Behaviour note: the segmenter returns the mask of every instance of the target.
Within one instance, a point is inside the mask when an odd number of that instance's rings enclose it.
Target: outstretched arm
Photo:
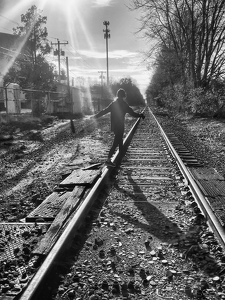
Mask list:
[[[131,116],[135,117],[139,118],[137,117],[142,117],[143,120],[145,118],[145,115],[142,113],[138,113],[134,112],[134,110],[129,106],[128,105],[129,109],[128,107],[128,112]]]
[[[94,115],[93,114],[93,118],[98,118],[110,112],[111,110],[110,111],[110,106],[109,104],[106,108]]]

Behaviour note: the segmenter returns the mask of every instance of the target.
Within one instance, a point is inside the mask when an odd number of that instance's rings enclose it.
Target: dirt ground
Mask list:
[[[87,117],[73,120],[75,134],[71,130],[71,125],[70,120],[61,120],[54,118],[46,123],[36,119],[35,122],[20,122],[8,124],[2,124],[0,132],[0,160],[1,164],[0,175],[0,221],[16,222],[22,219],[28,214],[49,195],[50,195],[56,186],[61,182],[65,175],[71,173],[72,170],[82,168],[95,163],[104,162],[113,137],[110,131],[110,123],[109,116],[105,116],[97,120]],[[129,117],[127,119],[127,131],[135,120]]]
[[[74,120],[75,133],[71,132],[70,120],[60,120],[56,118],[51,118],[47,120],[38,120],[5,124],[1,124],[0,131],[0,162],[1,166],[0,173],[0,221],[9,221],[16,222],[22,219],[29,213],[52,192],[55,186],[61,182],[64,175],[70,173],[72,169],[85,167],[91,164],[101,162],[103,163],[112,140],[112,135],[110,132],[110,125],[109,116],[105,116],[96,122],[88,117]],[[225,121],[212,119],[183,117],[180,116],[175,119],[161,116],[164,126],[170,126],[174,130],[176,134],[199,159],[209,166],[216,168],[223,175],[225,175]],[[127,116],[127,123],[126,130],[127,132],[135,120]]]
[[[86,118],[74,120],[75,133],[71,133],[70,121],[54,119],[48,124],[44,124],[38,123],[38,126],[30,126],[36,129],[29,129],[29,122],[26,129],[22,126],[13,129],[8,126],[4,126],[4,133],[0,145],[0,158],[1,162],[0,179],[0,192],[1,196],[0,221],[17,221],[23,218],[52,192],[55,186],[61,181],[64,174],[70,172],[71,169],[80,168],[97,161],[102,151],[106,151],[109,125],[106,119],[102,119],[97,123]],[[101,129],[97,129],[100,125]],[[94,153],[97,153],[96,157]]]

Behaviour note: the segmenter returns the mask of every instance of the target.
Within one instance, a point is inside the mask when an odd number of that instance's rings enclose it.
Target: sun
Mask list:
[[[88,12],[87,5],[90,6],[90,2],[93,3],[92,0],[38,0],[41,7],[40,8],[46,10],[52,10],[52,16],[57,9],[57,15],[61,17],[62,20],[65,25],[65,33],[67,33],[67,37],[66,40],[68,40],[72,47],[78,49],[79,47],[79,39],[82,35],[82,37],[86,41],[89,49],[94,49],[94,43],[93,38],[90,32],[90,29],[86,23],[84,16],[84,13],[87,17]]]

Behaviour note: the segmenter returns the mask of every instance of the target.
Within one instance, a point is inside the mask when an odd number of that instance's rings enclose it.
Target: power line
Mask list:
[[[12,32],[12,29],[10,30],[7,28],[0,26],[0,28],[4,29],[8,31]]]
[[[11,57],[13,58],[15,57],[11,54],[4,52],[3,53],[0,49],[0,53]]]
[[[52,37],[48,35],[47,37],[52,39],[56,39],[57,41],[57,38],[56,37]]]
[[[86,62],[78,52],[79,51],[77,51],[70,45],[69,45],[75,52],[76,53],[77,53],[82,60],[84,62],[88,65],[90,65],[88,66],[82,65],[83,67],[87,69],[88,68],[90,68],[95,69],[89,64],[87,63],[89,62]],[[79,77],[78,74],[73,72],[74,71],[69,70],[69,73],[73,75],[75,77]],[[74,53],[72,53],[67,47],[67,51],[74,57],[75,57]],[[66,67],[65,63],[62,59],[62,62],[64,66],[65,67]]]
[[[62,64],[64,68],[65,67],[68,73],[74,75],[74,77],[78,77],[77,74],[70,70],[69,70],[66,62],[65,59],[61,59],[60,64],[61,62],[61,66]],[[54,59],[55,58],[51,58],[52,62]]]
[[[74,54],[69,50],[66,50],[75,58],[76,58]],[[83,65],[83,67],[88,68],[89,67],[90,69],[90,67],[94,69],[92,66],[87,66]],[[82,61],[83,60],[81,56],[78,57],[81,57]],[[85,61],[84,60],[84,62],[85,62]],[[87,62],[86,61],[86,63],[87,63]]]
[[[70,46],[81,58],[88,66],[89,64],[89,67],[94,68],[92,69],[96,69],[88,63],[84,58],[83,60],[82,54],[81,54],[75,49],[70,45]]]
[[[82,54],[81,54],[72,46],[67,42],[65,43],[61,43],[63,44],[67,44],[65,45],[69,44],[69,45],[82,60],[89,68],[96,69],[82,57]],[[76,56],[67,48],[67,51],[74,57]],[[49,37],[53,39],[57,39],[57,40],[59,39],[54,37],[48,36]],[[55,44],[56,46],[56,43],[51,43],[52,45]]]
[[[26,56],[32,58],[32,56],[31,55],[27,55],[27,54],[15,51],[8,48],[7,48],[0,46],[0,49],[1,47],[4,51],[5,50],[21,55]]]
[[[58,38],[57,37],[53,37],[48,35],[47,38],[58,40]],[[66,40],[60,40],[66,42],[68,41]]]
[[[77,74],[76,74],[72,71],[68,71],[75,76],[77,76]],[[64,66],[65,68],[66,66],[66,65],[65,61],[62,61],[62,63]]]
[[[15,56],[7,52],[2,52],[2,50],[0,50],[0,53],[7,56],[12,58],[15,59]],[[25,62],[30,62],[30,60],[24,59]],[[18,64],[16,62],[13,63]]]
[[[8,20],[9,21],[10,21],[15,24],[19,25],[19,23],[12,20],[6,17],[1,14],[0,15],[0,16]]]
[[[69,69],[69,73],[73,75],[74,75],[75,78],[81,77],[83,76],[78,76],[77,74],[70,70]],[[66,69],[67,67],[65,61],[66,60],[62,60],[62,64]]]

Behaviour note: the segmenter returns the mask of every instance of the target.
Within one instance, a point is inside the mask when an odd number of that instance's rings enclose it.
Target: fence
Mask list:
[[[65,117],[69,117],[73,115],[89,114],[99,110],[106,106],[106,100],[100,98],[101,96],[86,88],[81,88],[71,87],[68,89],[68,85],[58,84],[56,92],[27,89],[21,89],[18,84],[10,84],[6,87],[0,87],[0,118],[4,113],[7,119],[9,115],[18,115],[26,113],[37,117],[44,113],[58,115]]]
[[[69,102],[69,96],[68,92],[61,92],[45,91],[26,89],[20,89],[16,84],[12,84],[6,87],[0,87],[0,114],[19,114],[26,113],[31,114],[34,116],[38,116],[43,113],[47,112],[52,113],[54,112],[54,103],[63,102]],[[51,110],[50,106],[53,106],[53,109]]]

